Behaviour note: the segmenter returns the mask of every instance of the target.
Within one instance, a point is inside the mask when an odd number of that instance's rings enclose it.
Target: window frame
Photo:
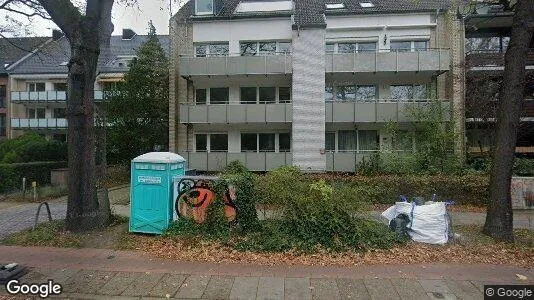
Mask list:
[[[292,45],[291,40],[264,40],[256,41],[248,40],[239,41],[239,46],[240,56],[261,56],[274,55],[287,54],[291,53]],[[260,49],[260,44],[270,44],[275,43],[275,48],[274,52],[271,51],[262,53]],[[246,53],[243,52],[242,44],[254,44],[254,52]],[[289,44],[289,50],[282,50],[279,44]]]
[[[194,152],[197,153],[227,153],[229,145],[228,132],[220,132],[216,131],[218,132],[195,132],[194,135]],[[212,135],[217,135],[226,136],[226,150],[212,150],[212,138],[211,140]],[[199,150],[198,147],[198,136],[203,136],[205,139],[205,150]]]
[[[214,2],[215,1],[211,0],[211,10],[210,12],[206,11],[199,11],[198,8],[199,7],[198,4],[199,1],[207,1],[205,0],[195,0],[195,15],[213,15],[214,13]]]

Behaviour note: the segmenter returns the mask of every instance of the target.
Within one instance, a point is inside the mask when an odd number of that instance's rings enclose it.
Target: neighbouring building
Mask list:
[[[502,80],[504,68],[504,55],[510,39],[513,11],[505,9],[502,4],[491,1],[477,1],[465,6],[462,12],[465,16],[466,78],[466,121],[467,151],[472,155],[487,154],[494,142],[494,136],[493,131],[496,124],[499,91],[502,86]],[[530,42],[530,50],[527,57],[526,76],[526,88],[521,119],[516,147],[516,154],[520,156],[534,156],[534,38]]]
[[[445,110],[444,121],[454,119],[455,128],[463,135],[464,125],[464,32],[463,23],[454,10],[448,11],[449,1],[435,0],[416,1],[408,0],[293,0],[258,1],[254,0],[189,0],[170,21],[171,61],[169,149],[186,157],[189,168],[205,171],[218,171],[231,161],[240,160],[252,171],[265,171],[284,165],[293,165],[307,171],[355,171],[361,160],[378,151],[411,151],[414,143],[401,147],[393,143],[385,125],[395,121],[413,142],[412,118],[407,110],[437,100]],[[458,138],[457,151],[463,153],[465,147],[463,138]]]
[[[8,137],[10,132],[9,111],[10,105],[8,99],[10,87],[9,84],[7,68],[29,55],[40,46],[51,39],[48,37],[21,37],[19,38],[10,38],[8,39],[0,38],[0,140]]]
[[[14,137],[22,134],[27,130],[35,130],[47,137],[65,141],[67,132],[67,125],[66,112],[68,63],[70,59],[70,47],[67,39],[60,32],[55,31],[51,40],[19,62],[8,67],[9,79],[11,90],[9,94],[11,126],[11,136]],[[99,59],[94,90],[95,104],[100,105],[104,98],[104,91],[108,88],[113,88],[118,82],[122,81],[129,64],[136,57],[136,51],[147,39],[148,35],[138,35],[130,29],[124,29],[122,36],[111,36],[109,47],[102,47]],[[168,36],[157,36],[163,48],[168,51],[169,47]]]

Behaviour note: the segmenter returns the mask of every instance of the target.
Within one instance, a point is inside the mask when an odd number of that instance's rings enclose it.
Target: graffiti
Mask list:
[[[530,177],[512,177],[511,188],[510,192],[512,201],[512,207],[515,209],[534,209],[534,178]]]
[[[196,178],[192,177],[182,178],[176,183],[177,195],[175,203],[175,210],[178,216],[192,219],[199,224],[205,222],[208,208],[216,199],[216,194],[213,188],[215,182],[218,178],[203,178],[199,176]],[[235,204],[237,199],[236,187],[232,185],[228,185],[223,196],[224,204],[225,204],[224,211],[226,217],[230,225],[235,224],[237,217],[237,208]]]

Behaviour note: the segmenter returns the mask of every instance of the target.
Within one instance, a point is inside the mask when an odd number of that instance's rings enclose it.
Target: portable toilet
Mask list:
[[[133,159],[131,163],[130,214],[129,231],[134,232],[160,234],[164,232],[168,227],[173,218],[173,178],[185,175],[185,159],[181,156],[177,154],[168,152],[151,152],[139,156]]]

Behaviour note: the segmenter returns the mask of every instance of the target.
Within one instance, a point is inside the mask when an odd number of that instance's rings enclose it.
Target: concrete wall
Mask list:
[[[293,77],[292,81],[293,101],[292,139],[293,145],[293,165],[305,170],[314,171],[326,171],[326,158],[324,154],[325,140],[325,110],[324,99],[325,77],[325,29],[307,29],[293,32]]]

